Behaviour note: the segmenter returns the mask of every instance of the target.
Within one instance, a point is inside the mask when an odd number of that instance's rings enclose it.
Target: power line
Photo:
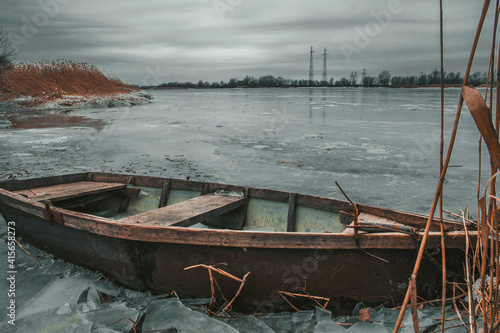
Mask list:
[[[310,54],[310,59],[309,76],[309,85],[312,85],[314,81],[314,75],[313,58],[313,48],[311,45]]]
[[[327,82],[327,62],[326,57],[328,56],[325,46],[323,56],[323,67],[322,78],[322,82],[325,83]]]

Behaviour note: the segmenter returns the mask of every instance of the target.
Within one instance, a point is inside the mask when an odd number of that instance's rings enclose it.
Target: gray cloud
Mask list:
[[[65,58],[92,63],[127,82],[140,84],[153,70],[158,80],[169,81],[216,81],[248,75],[258,76],[268,74],[307,79],[309,63],[309,49],[311,45],[315,48],[314,57],[317,77],[321,76],[321,54],[324,46],[328,49],[328,61],[329,75],[337,79],[354,71],[361,72],[365,66],[372,76],[387,68],[395,75],[417,74],[422,71],[429,72],[439,64],[439,18],[438,3],[432,0],[414,1],[400,0],[397,13],[390,13],[390,5],[398,0],[355,0],[346,2],[338,0],[281,0],[277,1],[249,0],[186,0],[110,1],[41,0],[37,2],[26,0],[7,0],[0,15],[0,25],[4,26],[19,43],[19,61]],[[445,3],[446,70],[451,71],[464,71],[482,4],[478,1],[457,0],[450,4]],[[490,31],[485,31],[476,63],[478,70],[485,70],[488,62]]]

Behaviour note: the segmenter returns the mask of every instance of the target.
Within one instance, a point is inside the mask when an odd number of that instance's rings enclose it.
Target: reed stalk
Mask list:
[[[440,86],[441,108],[440,117],[441,115],[440,124],[440,175],[443,171],[444,161],[444,40],[443,17],[443,1],[440,0],[440,62],[441,66],[440,71]],[[442,311],[441,318],[443,323],[445,319],[445,308],[444,304],[446,304],[446,287],[447,283],[446,278],[446,254],[445,237],[443,223],[443,196],[444,198],[443,190],[441,190],[439,201],[440,208],[439,212],[441,243],[442,267]],[[441,325],[441,332],[444,333],[444,325]]]
[[[460,95],[459,101],[452,133],[446,157],[440,177],[434,198],[427,222],[423,238],[419,250],[414,269],[412,274],[417,276],[423,256],[430,228],[436,209],[438,200],[440,196],[453,149],[458,129],[458,127],[464,100],[462,95]],[[474,41],[469,58],[466,73],[465,73],[463,85],[467,85],[474,57],[489,6],[491,0],[484,0],[481,16],[478,25]],[[410,298],[410,288],[408,288],[406,295],[393,332],[395,333],[399,331],[404,314]]]

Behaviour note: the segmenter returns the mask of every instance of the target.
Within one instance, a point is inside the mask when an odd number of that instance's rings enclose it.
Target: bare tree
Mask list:
[[[12,64],[12,60],[16,53],[15,47],[13,41],[9,37],[7,31],[0,27],[0,72],[4,70],[4,69]]]
[[[391,78],[391,75],[389,71],[387,70],[383,70],[378,76],[378,81],[380,85],[384,86],[388,86],[390,82]]]

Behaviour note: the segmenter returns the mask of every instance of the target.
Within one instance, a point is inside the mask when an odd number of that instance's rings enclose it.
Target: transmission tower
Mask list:
[[[361,73],[362,77],[363,80],[366,76],[367,74],[366,68],[363,68],[363,72]]]
[[[312,85],[314,81],[314,75],[313,58],[313,48],[311,45],[310,55],[310,59],[309,76],[309,85]]]
[[[328,54],[326,52],[326,47],[324,48],[323,59],[323,67],[322,78],[322,82],[325,83],[327,82],[327,62],[326,58]]]

